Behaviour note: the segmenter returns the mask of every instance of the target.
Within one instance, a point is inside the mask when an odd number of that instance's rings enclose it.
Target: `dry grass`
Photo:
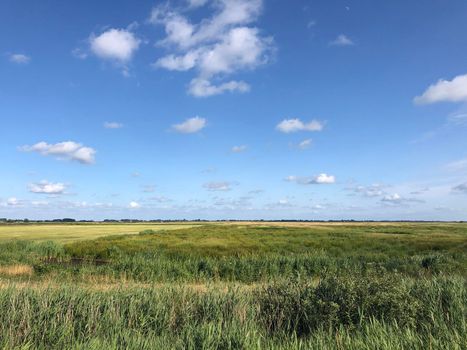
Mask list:
[[[0,266],[0,275],[8,276],[9,277],[28,276],[32,276],[33,272],[33,268],[31,267],[32,266],[19,264],[20,265]]]
[[[198,225],[190,223],[95,223],[43,223],[37,224],[0,224],[0,241],[15,239],[26,240],[45,241],[52,240],[58,242],[71,242],[92,239],[105,236],[127,234],[136,234],[142,231],[147,230],[159,231],[162,230],[170,230],[193,227]]]

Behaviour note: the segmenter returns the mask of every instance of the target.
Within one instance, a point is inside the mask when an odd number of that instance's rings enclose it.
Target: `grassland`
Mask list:
[[[196,226],[195,224],[177,223],[131,223],[127,224],[123,223],[74,223],[70,224],[54,223],[45,223],[37,224],[22,223],[18,224],[0,224],[0,242],[3,241],[15,239],[25,240],[65,242],[81,240],[88,240],[110,235],[129,234],[135,234],[145,230],[167,230],[185,228]]]
[[[0,348],[77,349],[408,349],[467,349],[467,224],[457,223],[234,223],[212,224],[126,224],[20,225],[0,226]]]

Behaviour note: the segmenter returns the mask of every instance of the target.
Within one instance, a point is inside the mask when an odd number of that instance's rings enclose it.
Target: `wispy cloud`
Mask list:
[[[397,193],[392,193],[394,194],[389,194],[384,196],[381,200],[384,203],[390,205],[405,205],[412,202],[413,203],[422,203],[425,201],[415,198],[410,198],[404,197],[400,195]]]
[[[230,191],[231,189],[231,185],[233,185],[229,182],[223,181],[225,182],[209,182],[204,184],[203,187],[208,190],[211,191]]]
[[[109,129],[118,129],[123,128],[123,124],[122,123],[114,122],[105,122],[104,124],[104,128]]]
[[[462,159],[458,160],[449,163],[444,166],[445,169],[449,171],[455,172],[465,170],[467,170],[467,158]]]
[[[297,118],[291,119],[285,119],[280,122],[276,127],[276,129],[284,133],[291,133],[301,131],[319,131],[323,130],[324,126],[323,122],[317,120],[313,120],[309,122],[303,122]]]
[[[154,193],[156,190],[156,186],[152,185],[144,185],[142,189],[143,192],[146,193]]]
[[[339,46],[343,47],[348,46],[352,46],[356,44],[347,36],[343,34],[341,34],[337,36],[337,38],[330,42],[329,41],[329,46]]]
[[[174,124],[172,127],[174,130],[180,133],[195,133],[201,131],[206,126],[207,122],[205,118],[201,118],[197,116],[196,117],[190,118],[179,124]]]
[[[336,180],[335,176],[326,174],[327,173],[323,173],[318,175],[310,177],[295,176],[293,175],[286,177],[285,180],[289,182],[294,182],[301,185],[322,184],[334,184]]]
[[[231,152],[236,153],[241,153],[246,151],[248,147],[245,145],[240,145],[238,146],[233,146],[231,150]]]
[[[349,187],[345,189],[353,193],[354,194],[360,195],[364,197],[370,197],[368,198],[379,197],[384,196],[386,193],[386,188],[389,187],[384,185],[378,184],[374,184],[366,186],[360,185],[353,187]]]
[[[12,62],[18,64],[27,64],[31,61],[31,57],[24,54],[23,54],[15,53],[17,54],[13,54],[9,55],[9,59],[11,63]]]
[[[306,139],[302,141],[298,144],[298,148],[302,149],[302,150],[310,148],[312,144],[312,139]]]

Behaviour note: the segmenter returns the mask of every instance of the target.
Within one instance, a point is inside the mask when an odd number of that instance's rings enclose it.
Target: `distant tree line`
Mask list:
[[[396,223],[401,222],[440,222],[440,220],[356,220],[352,219],[330,220],[300,220],[292,219],[270,220],[261,219],[255,220],[225,219],[212,220],[200,219],[152,219],[148,220],[132,219],[124,218],[126,219],[115,219],[93,220],[77,220],[73,218],[67,218],[47,220],[34,220],[26,218],[24,219],[16,219],[0,218],[0,223],[160,223],[183,222],[254,222],[277,223],[297,222],[298,223],[360,223],[385,222],[392,222]],[[447,222],[457,222],[462,223],[466,222],[464,219],[459,221],[444,221]]]

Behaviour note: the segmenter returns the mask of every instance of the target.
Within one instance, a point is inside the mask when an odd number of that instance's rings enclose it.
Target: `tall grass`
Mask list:
[[[403,224],[399,226],[325,225],[316,228],[299,227],[207,226],[167,232],[145,231],[138,235],[108,237],[63,245],[56,242],[7,241],[0,243],[0,349],[304,349],[467,349],[467,287],[467,233],[465,225],[424,225]]]
[[[250,291],[236,289],[199,291],[185,287],[103,291],[77,290],[69,286],[57,289],[20,289],[12,287],[0,290],[0,347],[9,348],[59,349],[68,348],[115,348],[152,349],[156,348],[203,349],[306,348],[357,348],[366,343],[368,348],[386,349],[411,347],[416,348],[461,348],[466,345],[466,283],[460,278],[407,279],[395,278],[388,281],[381,277],[372,276],[360,281],[354,276],[343,278],[327,278],[316,284],[305,280],[269,285]]]

